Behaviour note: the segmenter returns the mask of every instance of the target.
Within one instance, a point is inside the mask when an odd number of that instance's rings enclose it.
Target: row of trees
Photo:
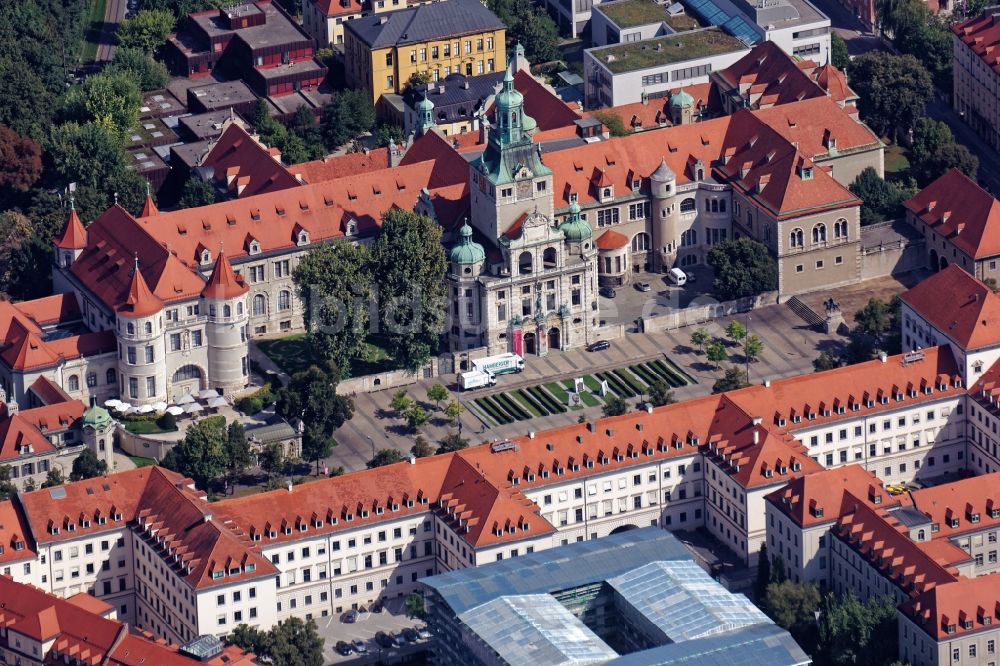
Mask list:
[[[387,342],[388,350],[398,367],[416,371],[437,351],[446,311],[443,278],[447,265],[441,241],[441,228],[427,217],[394,208],[384,216],[381,232],[370,249],[345,241],[322,245],[310,250],[297,266],[293,275],[299,295],[306,305],[305,318],[312,345],[319,357],[328,360],[342,376],[349,376],[352,360],[359,356],[369,333],[376,328]]]
[[[320,636],[314,620],[304,621],[296,617],[291,617],[264,631],[244,624],[237,627],[225,640],[227,645],[235,645],[247,652],[252,652],[265,663],[275,666],[324,666],[324,639]]]
[[[731,320],[724,330],[725,338],[713,337],[706,328],[700,327],[691,333],[691,344],[699,350],[717,369],[721,369],[721,364],[729,359],[730,349],[742,347],[743,362],[755,362],[763,351],[763,342],[758,336],[751,334],[743,324],[736,320]],[[720,393],[748,386],[747,372],[732,364],[713,385],[713,393]]]

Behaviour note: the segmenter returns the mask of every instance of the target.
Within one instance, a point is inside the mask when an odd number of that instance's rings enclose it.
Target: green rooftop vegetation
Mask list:
[[[684,13],[671,16],[668,13],[666,21],[671,28],[677,32],[682,32],[699,28],[705,26],[693,15]]]
[[[627,28],[666,21],[667,17],[666,6],[658,4],[652,0],[617,0],[613,2],[595,5],[595,8],[603,13],[621,28]]]
[[[671,35],[651,40],[619,44],[594,50],[590,53],[613,73],[629,72],[668,64],[687,61],[747,48],[743,42],[717,29],[708,29]]]

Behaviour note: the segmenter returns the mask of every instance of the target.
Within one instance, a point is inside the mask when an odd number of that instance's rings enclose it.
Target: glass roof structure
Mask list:
[[[662,641],[677,643],[760,623],[769,623],[770,619],[744,596],[731,593],[710,577],[700,566],[690,561],[653,562],[607,581],[624,603],[633,608],[662,634]]]
[[[670,533],[658,528],[641,528],[594,540],[589,540],[504,560],[481,567],[461,569],[422,579],[423,584],[435,590],[457,615],[501,596],[510,595],[547,594],[613,578],[653,561],[690,560],[690,554],[680,541]]]
[[[728,33],[750,45],[756,44],[761,38],[760,28],[739,14],[729,12],[712,0],[689,0],[686,4],[702,21],[722,28]]]
[[[773,624],[758,624],[724,634],[666,645],[627,655],[605,662],[605,666],[731,666],[808,666],[812,661],[785,630]]]
[[[552,597],[545,594],[500,597],[462,614],[458,617],[481,639],[513,666],[580,666],[604,663],[619,656],[568,610]]]

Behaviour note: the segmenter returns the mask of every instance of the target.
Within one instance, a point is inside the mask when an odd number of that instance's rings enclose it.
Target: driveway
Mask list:
[[[374,640],[375,634],[380,631],[397,634],[405,628],[423,625],[423,621],[407,616],[404,609],[405,603],[403,599],[392,599],[387,601],[385,610],[381,613],[361,613],[356,623],[349,624],[342,622],[341,617],[334,616],[315,618],[320,636],[325,640],[324,658],[326,664],[371,664],[378,663],[382,657],[390,658],[418,652],[427,648],[427,640],[422,640],[415,644],[407,644],[399,648],[382,649]],[[368,653],[343,656],[338,654],[335,649],[336,643],[340,641],[350,642],[354,640],[363,640],[368,648]]]

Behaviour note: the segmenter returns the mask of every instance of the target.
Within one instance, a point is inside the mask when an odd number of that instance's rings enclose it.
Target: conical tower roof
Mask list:
[[[247,294],[249,287],[238,279],[229,261],[224,252],[220,252],[213,271],[202,292],[202,296],[208,299],[214,299],[223,300],[233,298]]]
[[[163,301],[150,290],[139,268],[138,258],[135,265],[126,301],[118,308],[118,312],[130,317],[142,317],[149,316],[163,309]]]
[[[152,198],[150,193],[147,188],[147,192],[143,208],[138,217],[141,218],[147,218],[155,215],[159,212]]]
[[[86,231],[71,201],[71,210],[61,235],[55,240],[55,245],[62,249],[83,249],[86,247],[87,237]]]
[[[655,180],[664,181],[676,180],[676,175],[672,169],[666,163],[665,158],[662,158],[660,164],[650,177]]]

